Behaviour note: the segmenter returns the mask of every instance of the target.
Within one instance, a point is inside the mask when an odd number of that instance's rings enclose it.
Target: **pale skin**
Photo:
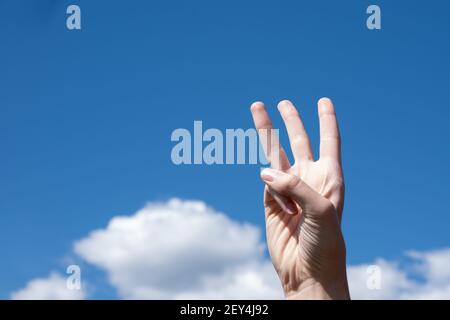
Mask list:
[[[295,163],[291,165],[282,146],[277,142],[268,142],[264,147],[267,159],[272,163],[272,168],[263,170],[260,175],[264,183],[264,201],[267,242],[272,261],[277,272],[287,299],[350,299],[346,273],[346,252],[344,240],[341,230],[341,223],[344,201],[344,181],[341,160],[340,136],[334,106],[329,98],[321,98],[318,103],[318,111],[320,126],[320,156],[318,160],[314,160],[310,142],[297,109],[290,101],[282,101],[277,105],[286,127]],[[250,108],[257,129],[272,129],[272,123],[263,103],[255,101]],[[275,153],[279,157],[276,162],[273,158]]]

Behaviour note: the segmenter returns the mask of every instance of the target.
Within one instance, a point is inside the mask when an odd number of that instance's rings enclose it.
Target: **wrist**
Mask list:
[[[350,300],[350,297],[347,279],[345,275],[342,279],[331,281],[330,280],[324,281],[317,279],[309,279],[303,282],[301,286],[297,290],[284,293],[287,300]]]

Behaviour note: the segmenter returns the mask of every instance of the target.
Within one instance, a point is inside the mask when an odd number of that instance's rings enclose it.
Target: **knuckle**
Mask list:
[[[334,178],[333,178],[330,184],[333,191],[337,191],[338,192],[343,191],[345,190],[345,186],[344,181],[342,177],[336,177]]]
[[[305,144],[306,144],[307,140],[308,139],[304,136],[299,134],[292,138],[291,144],[295,146],[301,146]]]
[[[301,180],[298,176],[292,175],[290,175],[286,180],[285,184],[284,185],[286,189],[286,191],[288,191],[292,190],[296,188],[301,184]]]
[[[284,117],[286,121],[294,121],[298,119],[299,117],[298,112],[295,110],[290,110],[285,113]]]

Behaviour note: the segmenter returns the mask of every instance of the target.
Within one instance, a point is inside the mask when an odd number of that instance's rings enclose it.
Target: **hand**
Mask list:
[[[349,294],[346,273],[346,251],[341,229],[341,222],[344,200],[344,184],[340,153],[340,136],[333,104],[328,98],[321,98],[318,103],[318,111],[320,122],[320,159],[314,161],[309,139],[297,110],[290,101],[280,101],[278,108],[286,126],[295,163],[291,166],[278,140],[263,144],[267,160],[272,163],[272,169],[265,169],[260,173],[265,183],[264,198],[267,242],[272,261],[281,281],[286,298],[297,299],[349,299]],[[272,129],[272,125],[263,103],[257,102],[250,106],[256,129]],[[279,159],[275,162],[274,155],[278,155]]]

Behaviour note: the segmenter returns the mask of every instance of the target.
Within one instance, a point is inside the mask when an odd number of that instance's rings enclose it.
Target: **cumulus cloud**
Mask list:
[[[383,259],[376,259],[373,264],[363,264],[347,267],[348,278],[351,296],[354,299],[400,299],[402,292],[409,292],[414,288],[414,284],[408,277],[405,271],[401,269],[397,263],[390,262]]]
[[[352,297],[356,299],[417,299],[421,300],[430,299],[450,299],[450,249],[444,249],[425,252],[412,251],[407,253],[408,261],[402,265],[398,263],[387,261],[383,259],[378,259],[371,265],[348,266],[349,283]],[[377,281],[377,277],[379,277],[379,286],[375,286],[373,280]]]
[[[74,252],[87,262],[106,272],[110,283],[117,291],[119,297],[127,299],[281,299],[283,295],[276,273],[270,261],[265,255],[265,245],[257,226],[239,222],[209,207],[204,202],[173,199],[165,203],[150,203],[133,215],[114,217],[105,228],[94,231],[74,244]],[[411,251],[406,253],[406,260],[390,261],[380,258],[370,263],[348,266],[348,277],[352,299],[450,299],[450,249],[423,252]],[[12,298],[55,299],[80,299],[86,296],[84,292],[66,290],[65,280],[61,275],[51,274],[48,278],[31,280],[25,288],[12,294]]]
[[[85,298],[85,292],[82,290],[72,290],[67,287],[66,282],[66,277],[63,277],[60,273],[52,272],[47,278],[37,278],[30,281],[28,283],[25,287],[11,294],[11,299],[18,300],[80,300]]]
[[[273,298],[282,296],[281,288],[271,264],[264,257],[264,244],[261,240],[260,231],[256,226],[238,222],[198,201],[184,201],[173,199],[167,203],[150,204],[131,216],[114,217],[105,229],[97,230],[75,244],[74,249],[76,253],[90,263],[106,271],[112,285],[116,287],[121,297],[134,299],[171,298]]]

